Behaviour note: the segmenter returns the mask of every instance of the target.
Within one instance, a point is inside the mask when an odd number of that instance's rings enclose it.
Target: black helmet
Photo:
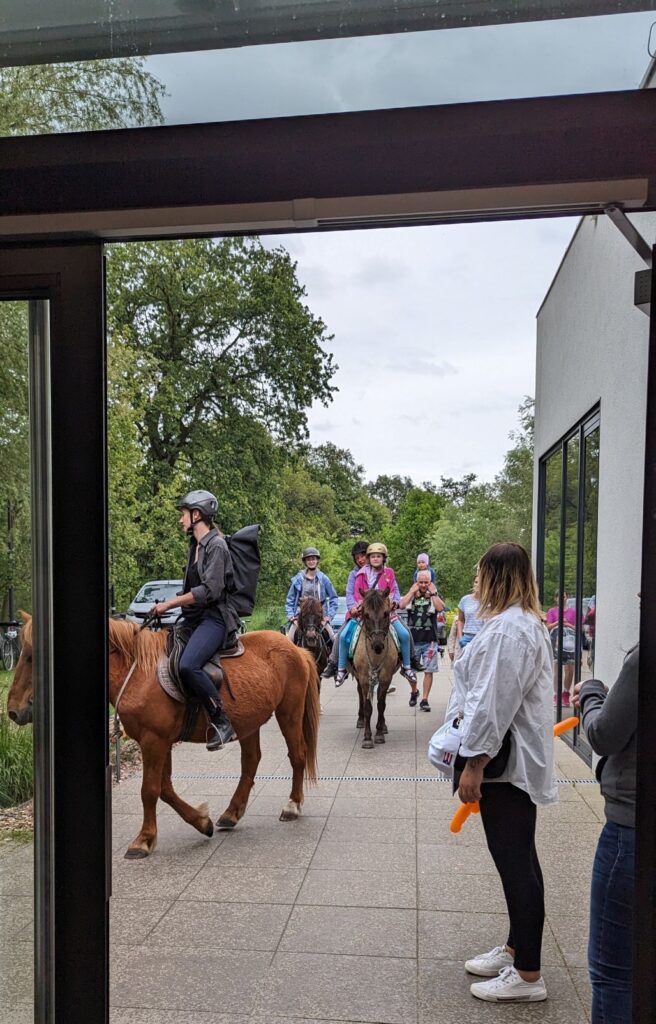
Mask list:
[[[211,522],[213,521],[218,511],[218,502],[216,497],[210,492],[206,490],[195,490],[186,494],[177,504],[178,509],[198,510],[202,516]]]
[[[368,546],[368,542],[360,540],[354,544],[351,550],[351,554],[354,559],[358,555],[366,555]]]
[[[314,557],[320,560],[320,554],[319,550],[315,547],[308,547],[303,549],[302,556],[302,561],[304,561],[309,557]]]

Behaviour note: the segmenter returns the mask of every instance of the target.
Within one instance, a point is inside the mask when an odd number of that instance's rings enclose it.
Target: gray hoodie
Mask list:
[[[635,827],[636,781],[636,739],[637,725],[639,649],[637,645],[627,655],[618,679],[607,694],[602,682],[593,679],[584,683],[580,692],[582,724],[592,749],[603,758],[596,771],[605,801],[605,811],[607,820],[622,826]]]

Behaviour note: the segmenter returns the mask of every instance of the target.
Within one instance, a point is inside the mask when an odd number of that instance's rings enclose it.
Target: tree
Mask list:
[[[428,536],[434,529],[442,514],[446,501],[442,495],[419,488],[414,488],[407,493],[400,505],[396,521],[388,529],[385,540],[389,550],[389,559],[396,571],[401,591],[407,591],[411,584],[416,565],[416,555],[425,548]]]
[[[378,476],[376,480],[367,484],[367,489],[370,495],[376,499],[388,509],[394,522],[399,512],[402,503],[404,499],[414,486],[410,477],[397,475],[383,475]]]
[[[284,249],[266,250],[257,238],[233,238],[216,241],[206,239],[115,246],[108,261],[108,321],[110,333],[117,334],[133,353],[132,373],[148,400],[137,424],[150,469],[153,494],[170,477],[182,456],[190,460],[199,434],[209,421],[252,416],[280,442],[291,443],[307,437],[306,409],[315,400],[328,404],[335,389],[329,383],[336,366],[321,345],[331,340],[323,322],[312,314],[304,302],[305,292],[296,277],[296,266]]]
[[[143,58],[123,58],[73,63],[61,63],[0,68],[0,136],[14,136],[157,125],[164,121],[159,103],[165,94],[164,86],[146,70]]]
[[[462,505],[476,481],[476,474],[472,473],[468,473],[459,480],[454,478],[441,476],[439,491],[452,505]]]

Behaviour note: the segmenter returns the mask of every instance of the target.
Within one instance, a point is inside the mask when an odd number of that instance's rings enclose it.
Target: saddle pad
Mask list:
[[[352,637],[349,649],[349,660],[352,661],[354,656],[355,650],[363,627],[358,623]],[[395,629],[390,628],[390,633],[400,656],[401,651],[399,639]]]
[[[186,703],[186,699],[171,674],[169,668],[169,659],[165,654],[161,654],[157,663],[157,677],[161,687],[168,696],[180,703]]]

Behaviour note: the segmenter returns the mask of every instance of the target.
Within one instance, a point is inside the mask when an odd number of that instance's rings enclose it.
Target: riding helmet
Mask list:
[[[386,558],[388,554],[388,550],[385,544],[381,543],[373,543],[368,546],[366,553],[368,556],[375,553],[384,555]]]
[[[186,494],[177,504],[178,509],[198,510],[203,516],[211,522],[216,517],[218,510],[218,500],[212,493],[206,490],[195,490]]]
[[[309,557],[314,557],[320,560],[320,554],[319,550],[315,547],[308,547],[303,549],[302,556],[302,561],[304,561]]]

